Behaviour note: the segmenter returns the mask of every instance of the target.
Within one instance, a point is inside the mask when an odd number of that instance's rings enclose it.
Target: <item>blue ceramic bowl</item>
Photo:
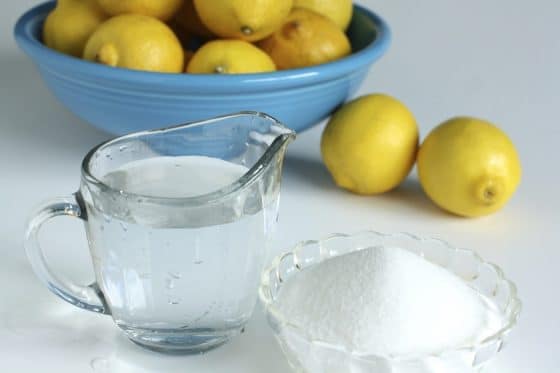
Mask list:
[[[302,131],[316,124],[326,117],[339,105],[356,92],[371,66],[388,48],[390,41],[390,32],[386,23],[379,17],[363,7],[355,6],[353,19],[347,32],[352,44],[353,54],[338,61],[312,67],[268,73],[232,75],[205,74],[201,75],[156,73],[114,68],[81,60],[56,52],[42,44],[41,39],[43,21],[50,10],[54,8],[55,2],[51,1],[32,8],[19,19],[15,27],[15,37],[19,46],[34,62],[50,90],[68,109],[84,120],[105,131],[117,135],[209,118],[229,113],[250,110],[268,113],[296,131]]]

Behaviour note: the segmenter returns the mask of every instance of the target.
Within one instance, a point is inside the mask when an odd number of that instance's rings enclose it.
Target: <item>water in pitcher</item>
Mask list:
[[[112,206],[121,210],[119,214],[93,209],[89,217],[89,237],[97,270],[104,272],[96,274],[102,291],[110,301],[111,314],[121,326],[143,330],[196,330],[200,331],[235,330],[247,321],[255,304],[259,276],[266,254],[264,245],[267,222],[276,218],[276,205],[263,208],[261,196],[253,194],[230,201],[240,207],[208,209],[186,215],[179,209],[177,214],[170,213],[162,214],[155,210],[151,211],[143,205],[141,214],[134,211],[134,206]],[[137,195],[176,198],[197,196],[217,190],[233,183],[249,170],[245,167],[218,159],[195,156],[159,157],[131,162],[105,176],[103,181],[111,186]]]

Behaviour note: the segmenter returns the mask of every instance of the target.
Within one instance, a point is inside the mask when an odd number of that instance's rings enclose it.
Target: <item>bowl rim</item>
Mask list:
[[[269,87],[271,83],[282,86],[291,86],[295,84],[299,84],[303,81],[307,84],[333,79],[356,70],[361,67],[369,65],[384,54],[390,45],[391,33],[388,25],[380,16],[364,7],[354,4],[354,11],[360,11],[372,21],[375,27],[377,34],[376,38],[361,50],[339,60],[316,66],[266,73],[219,75],[213,74],[189,74],[150,72],[109,67],[72,57],[50,49],[34,36],[32,32],[32,26],[39,22],[43,22],[47,14],[55,5],[56,1],[47,1],[31,8],[19,17],[14,27],[14,37],[19,46],[40,65],[53,66],[60,70],[73,71],[79,73],[82,77],[97,78],[101,76],[120,83],[153,84],[163,84],[171,86],[202,88],[209,86],[220,86],[241,83],[247,85]]]
[[[469,352],[475,352],[504,339],[517,324],[522,307],[522,303],[518,296],[517,286],[506,277],[502,269],[494,263],[485,261],[473,250],[454,246],[440,238],[418,236],[407,232],[391,233],[384,233],[373,230],[363,230],[352,234],[334,233],[317,240],[300,241],[290,250],[276,256],[271,263],[262,273],[258,293],[268,320],[278,339],[278,332],[272,327],[270,318],[274,317],[283,327],[292,331],[299,337],[313,345],[317,345],[325,349],[343,352],[358,360],[365,361],[373,361],[384,360],[401,363],[419,361],[429,359],[441,359],[454,353]],[[303,328],[288,321],[286,317],[274,306],[274,301],[270,296],[270,276],[273,272],[280,277],[279,267],[284,257],[291,256],[295,259],[298,252],[307,246],[319,244],[334,239],[351,239],[364,235],[370,235],[377,238],[402,238],[416,241],[431,242],[441,245],[446,249],[450,251],[468,253],[481,265],[486,265],[492,268],[496,274],[499,281],[504,283],[510,292],[508,307],[512,309],[503,317],[506,321],[502,327],[489,336],[475,343],[464,346],[453,346],[431,353],[424,354],[388,355],[365,353],[353,350],[343,345],[311,338]],[[320,260],[312,266],[330,258],[345,254],[338,254],[332,255],[325,253],[321,246]],[[369,247],[360,247],[347,253],[358,251]],[[296,262],[295,267],[301,270]]]

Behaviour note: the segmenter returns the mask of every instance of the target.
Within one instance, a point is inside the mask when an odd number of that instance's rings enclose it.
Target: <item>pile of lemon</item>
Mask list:
[[[43,31],[43,40],[47,46],[63,53],[111,66],[139,70],[173,73],[255,73],[303,67],[334,61],[351,53],[351,46],[345,33],[352,16],[352,0],[117,0],[58,0],[56,8],[47,16]],[[205,41],[203,45],[195,51],[190,49],[193,38]]]
[[[322,157],[336,184],[343,188],[358,194],[373,195],[387,192],[398,186],[407,176],[416,162],[418,170],[418,176],[423,189],[429,198],[442,209],[459,216],[474,217],[490,214],[502,208],[513,195],[521,179],[521,166],[515,146],[503,131],[488,121],[472,117],[456,117],[446,121],[435,127],[420,145],[417,123],[411,111],[397,99],[383,94],[374,94],[361,97],[346,104],[334,114],[324,130],[321,142]]]

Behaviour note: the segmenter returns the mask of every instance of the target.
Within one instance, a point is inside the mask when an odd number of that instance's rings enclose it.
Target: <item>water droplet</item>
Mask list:
[[[125,191],[123,190],[119,190],[119,194],[122,195],[126,194],[125,193]]]
[[[178,168],[182,166],[181,165],[176,163],[174,166]]]
[[[180,279],[182,278],[182,274],[179,272],[168,272],[169,277],[175,279]]]
[[[195,260],[193,263],[196,265],[202,264],[203,262],[203,260]]]
[[[128,231],[128,227],[127,226],[124,222],[120,222],[120,225],[123,230],[123,231],[127,232]]]
[[[165,280],[165,288],[169,290],[171,290],[175,288],[175,281],[181,279],[182,275],[181,273],[177,272],[168,272],[166,277]]]
[[[128,146],[124,145],[123,145],[119,147],[119,151],[122,152],[128,148]]]
[[[96,372],[107,373],[110,371],[110,364],[108,360],[104,358],[100,357],[98,357],[91,360],[90,363],[91,368]]]
[[[103,217],[106,223],[110,223],[112,221],[112,217],[109,215],[104,214]]]
[[[141,203],[145,201],[141,198],[138,198],[136,202],[139,203]]]
[[[180,298],[173,297],[169,296],[171,297],[168,297],[168,303],[171,305],[176,305],[180,304],[181,300]]]

